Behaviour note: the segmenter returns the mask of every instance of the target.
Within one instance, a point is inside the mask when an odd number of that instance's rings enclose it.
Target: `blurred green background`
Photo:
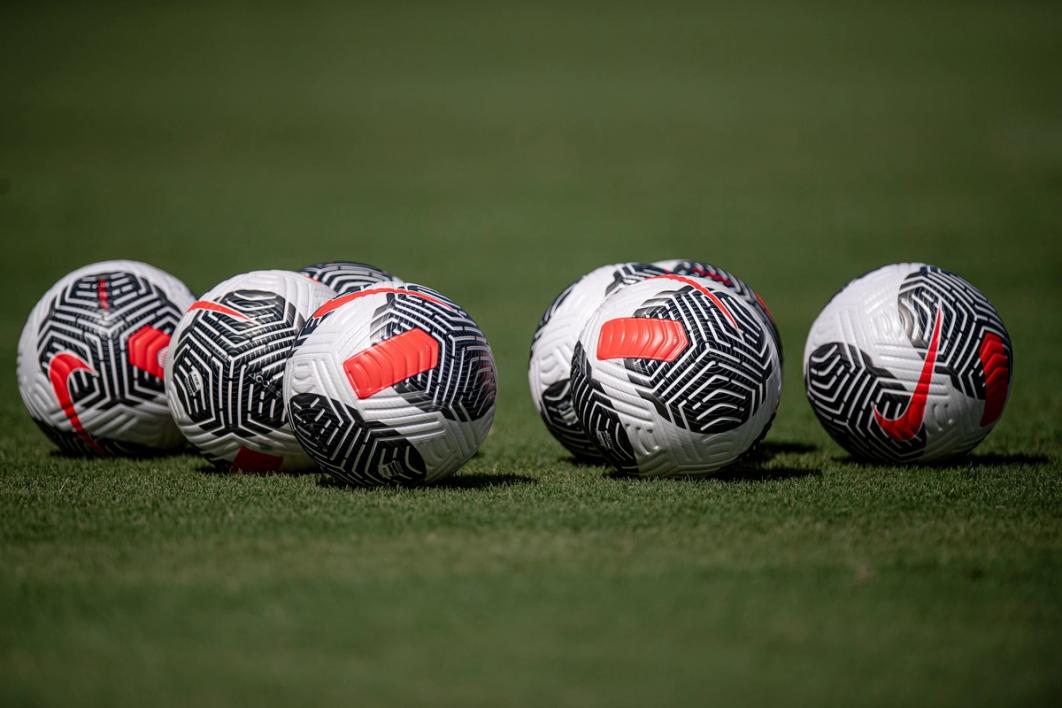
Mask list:
[[[1062,7],[1057,3],[799,3],[274,4],[4,3],[0,11],[0,230],[3,264],[0,478],[0,701],[9,704],[394,704],[532,705],[757,704],[1058,704],[1062,629],[1062,372]],[[21,408],[13,377],[15,344],[26,314],[50,284],[77,265],[109,258],[137,258],[171,271],[199,293],[234,272],[340,258],[366,261],[445,292],[473,312],[495,347],[501,383],[496,429],[458,483],[431,490],[360,492],[320,488],[312,479],[207,476],[194,456],[135,462],[82,462],[54,457]],[[762,292],[779,321],[787,353],[785,394],[760,465],[710,482],[623,483],[571,464],[536,419],[525,384],[527,350],[536,320],[555,293],[584,271],[608,262],[682,257],[705,260],[734,271]],[[817,425],[803,397],[799,361],[807,328],[831,293],[865,270],[904,259],[936,263],[969,278],[997,305],[1013,336],[1017,365],[1008,413],[972,461],[949,468],[874,469],[852,464]]]

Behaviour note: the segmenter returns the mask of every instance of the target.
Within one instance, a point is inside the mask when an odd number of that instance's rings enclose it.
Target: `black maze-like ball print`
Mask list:
[[[775,367],[766,331],[753,313],[736,302],[736,297],[722,290],[713,292],[723,308],[692,286],[686,285],[651,299],[635,312],[635,317],[679,321],[687,334],[689,344],[674,361],[643,359],[624,359],[624,364],[640,395],[653,405],[660,416],[677,426],[701,434],[725,432],[743,425],[763,403],[767,394],[767,386]]]
[[[571,393],[575,409],[579,412],[579,418],[584,430],[589,432],[595,442],[600,453],[621,472],[637,472],[638,466],[633,447],[625,429],[610,399],[599,382],[595,381],[586,352],[581,342],[576,344],[574,352],[571,376]]]
[[[184,411],[200,429],[219,437],[231,433],[245,437],[268,434],[285,426],[286,418],[282,387],[285,363],[293,342],[304,321],[294,305],[275,292],[245,289],[226,293],[217,302],[221,310],[204,309],[196,313],[194,322],[183,329],[173,352],[173,385]]]
[[[303,447],[324,471],[350,485],[414,485],[423,482],[426,476],[426,468],[422,456],[411,442],[397,431],[379,422],[366,420],[353,408],[326,396],[310,393],[301,393],[292,397],[289,402],[292,425]]]
[[[766,304],[756,291],[744,281],[726,270],[707,263],[683,260],[668,263],[668,271],[680,275],[689,275],[706,278],[727,288],[745,301],[757,308],[764,316],[772,331],[780,360],[782,359],[781,337],[773,316]]]
[[[395,280],[395,276],[388,272],[371,265],[352,261],[334,261],[312,264],[297,271],[327,286],[340,295],[360,290],[374,285],[381,282]]]
[[[532,338],[531,353],[533,357],[535,343],[537,342],[541,335],[543,328],[550,322],[557,311],[569,297],[579,281],[577,281],[564,289],[549,305],[541,317]]]
[[[952,385],[969,397],[981,400],[986,399],[985,370],[981,358],[981,348],[987,334],[992,333],[1000,337],[1009,369],[1013,369],[1013,355],[1009,336],[997,311],[983,295],[964,279],[937,267],[923,266],[916,272],[906,277],[900,288],[898,299],[899,312],[907,337],[924,359],[934,330],[936,314],[939,308],[942,318],[940,341],[945,344],[937,352],[934,371],[948,375]]]
[[[542,396],[541,417],[553,434],[578,460],[594,460],[599,458],[600,453],[586,434],[573,405],[573,397],[571,393],[571,378],[564,378],[548,386]]]
[[[886,369],[874,366],[869,356],[853,345],[832,342],[819,347],[809,356],[805,384],[813,409],[826,430],[840,445],[860,459],[886,458],[901,461],[911,461],[922,456],[926,443],[925,429],[921,427],[914,437],[901,441],[888,436],[875,419],[874,410],[891,419],[900,416],[908,404],[910,395],[901,383]]]
[[[371,325],[372,341],[378,343],[414,329],[422,329],[438,343],[438,362],[435,367],[394,384],[395,391],[408,403],[426,412],[438,412],[448,419],[465,422],[480,419],[493,409],[496,396],[496,374],[489,345],[471,316],[454,303],[434,291],[416,286],[405,286],[408,291],[426,294],[426,298],[394,293],[387,293],[387,302],[375,311]]]
[[[163,380],[157,354],[168,342],[182,312],[156,284],[131,272],[112,271],[86,275],[75,280],[52,300],[37,332],[37,361],[44,376],[51,379],[56,395],[70,397],[69,417],[77,415],[77,424],[100,417],[117,406],[138,407],[148,403],[163,405]],[[145,454],[148,447],[78,432],[59,430],[41,421],[37,421],[42,430],[64,451],[77,454]],[[64,377],[59,374],[60,370],[70,372]]]

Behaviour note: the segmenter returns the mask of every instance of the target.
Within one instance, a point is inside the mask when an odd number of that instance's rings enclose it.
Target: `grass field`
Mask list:
[[[0,226],[4,295],[0,311],[0,683],[2,705],[736,705],[1057,705],[1062,696],[1062,7],[1054,3],[853,4],[441,6],[197,6],[4,4],[0,12]],[[478,456],[449,485],[419,490],[352,491],[322,486],[315,477],[211,475],[195,455],[140,461],[77,461],[56,456],[23,411],[14,382],[15,344],[25,317],[43,291],[70,268],[104,258],[136,258],[166,268],[200,292],[233,272],[339,258],[363,260],[440,289],[468,307],[493,343],[501,376],[497,425]],[[605,262],[697,257],[736,271],[762,291],[780,323],[787,354],[784,400],[757,464],[704,481],[619,481],[571,462],[538,422],[525,387],[527,349],[538,315],[557,291],[581,273]],[[965,275],[996,303],[1013,337],[1016,367],[1009,410],[972,459],[953,466],[893,468],[856,465],[826,436],[804,400],[800,372],[804,336],[818,310],[845,281],[880,264],[925,260]]]

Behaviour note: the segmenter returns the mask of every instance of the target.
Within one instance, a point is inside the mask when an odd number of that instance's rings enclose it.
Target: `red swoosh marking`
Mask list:
[[[1002,338],[993,332],[987,332],[982,341],[979,352],[985,379],[985,405],[980,423],[982,427],[987,426],[995,422],[1002,414],[1009,386],[1010,365]]]
[[[388,387],[436,367],[438,363],[439,343],[422,329],[415,328],[373,345],[347,359],[343,364],[343,368],[358,399],[367,398]]]
[[[901,442],[908,441],[916,436],[923,423],[930,384],[936,361],[942,324],[942,308],[938,305],[933,332],[926,358],[915,389],[903,414],[896,418],[886,418],[875,407],[874,414],[875,418],[885,433],[895,440]]]
[[[681,322],[669,319],[631,318],[616,318],[604,323],[600,331],[597,348],[597,359],[602,360],[624,358],[648,359],[670,362],[675,360],[687,348],[689,341]]]
[[[236,319],[247,320],[248,316],[238,311],[223,305],[209,301],[201,300],[195,302],[189,307],[187,311],[200,310],[206,310],[220,313]]]
[[[74,406],[69,388],[69,382],[72,375],[78,371],[86,371],[95,376],[96,372],[83,360],[75,354],[67,352],[59,352],[51,359],[48,369],[48,376],[57,399],[64,413],[74,430],[91,449],[100,454],[106,453],[85,430],[79,418]]]
[[[415,291],[390,287],[378,287],[365,289],[334,298],[324,303],[313,313],[312,317],[317,318],[335,310],[353,300],[370,295],[385,293],[390,293],[413,296],[435,303],[448,309],[453,308],[445,302],[427,294]]]
[[[736,329],[740,329],[736,320],[720,299],[711,291],[695,281],[684,276],[671,273],[654,276],[646,280],[659,279],[667,279],[679,281],[694,288],[703,294],[719,308],[734,327]]]

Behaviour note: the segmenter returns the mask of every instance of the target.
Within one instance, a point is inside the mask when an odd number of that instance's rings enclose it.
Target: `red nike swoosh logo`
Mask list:
[[[930,384],[936,361],[942,324],[942,310],[938,304],[932,337],[918,382],[905,411],[897,418],[887,418],[875,408],[874,413],[875,419],[888,436],[903,443],[915,437],[923,423]]]
[[[240,320],[247,320],[248,316],[238,311],[231,308],[211,301],[200,300],[194,302],[187,310],[188,312],[196,310],[205,310],[219,313]]]
[[[356,299],[377,294],[392,294],[417,297],[449,309],[453,309],[449,304],[427,294],[416,291],[391,287],[373,287],[339,296],[328,300],[313,313],[312,318],[321,317]]]
[[[733,315],[720,299],[710,290],[693,280],[684,276],[671,273],[653,276],[647,280],[660,279],[666,279],[678,281],[690,286],[708,298],[724,315],[735,329],[741,329]]]
[[[48,376],[57,399],[64,413],[74,430],[91,449],[100,454],[105,454],[104,450],[96,443],[83,427],[75,409],[69,387],[70,378],[76,371],[86,371],[93,375],[97,373],[83,360],[75,354],[67,352],[60,352],[53,357],[48,368]]]

